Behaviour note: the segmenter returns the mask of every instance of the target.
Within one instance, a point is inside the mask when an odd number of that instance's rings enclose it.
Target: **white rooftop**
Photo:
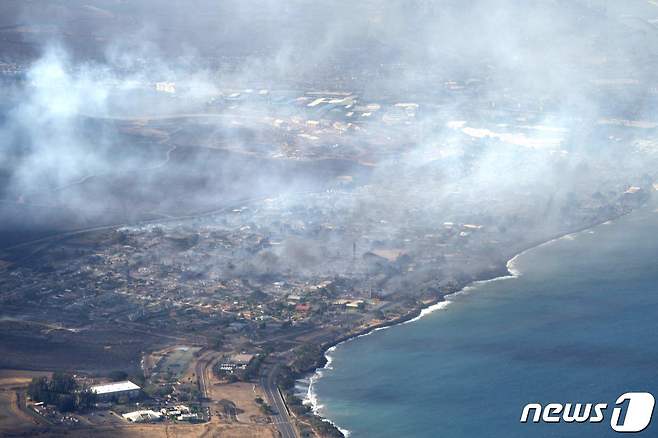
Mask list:
[[[146,422],[151,421],[160,420],[162,416],[160,413],[150,410],[139,410],[141,411],[136,411],[128,413],[122,415],[125,419],[131,422]]]
[[[93,393],[100,394],[105,394],[119,392],[134,390],[138,390],[141,388],[139,386],[129,381],[121,381],[112,383],[93,386],[90,388]]]

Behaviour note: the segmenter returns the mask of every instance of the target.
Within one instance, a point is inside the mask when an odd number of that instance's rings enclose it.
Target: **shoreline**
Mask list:
[[[322,421],[331,425],[346,438],[352,433],[347,429],[342,427],[320,414],[319,410],[324,406],[319,403],[317,395],[313,392],[313,384],[323,377],[322,370],[332,369],[331,364],[333,360],[330,354],[341,344],[370,335],[378,331],[409,323],[415,322],[428,315],[449,306],[451,297],[469,291],[481,284],[520,277],[522,273],[514,265],[519,258],[530,251],[582,233],[593,229],[599,226],[613,222],[635,211],[634,209],[618,215],[618,216],[589,225],[576,230],[559,234],[545,240],[535,242],[524,247],[507,261],[504,266],[488,272],[479,279],[472,279],[458,286],[457,290],[451,291],[441,295],[430,301],[412,309],[404,315],[381,323],[339,338],[322,346],[321,356],[315,368],[303,373],[296,381],[308,378],[308,387],[302,403],[311,407],[311,413]],[[495,274],[487,279],[486,274]]]

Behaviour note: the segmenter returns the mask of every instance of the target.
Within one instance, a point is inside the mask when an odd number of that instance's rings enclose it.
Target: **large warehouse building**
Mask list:
[[[90,388],[97,396],[100,401],[109,401],[122,396],[126,396],[130,399],[138,397],[140,394],[141,388],[132,382],[128,381],[121,381],[93,386]]]

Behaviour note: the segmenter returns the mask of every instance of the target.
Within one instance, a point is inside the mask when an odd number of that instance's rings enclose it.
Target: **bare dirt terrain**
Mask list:
[[[35,419],[18,408],[18,397],[17,392],[23,389],[30,381],[33,377],[51,374],[44,372],[35,372],[19,370],[0,370],[0,436],[4,436],[9,431],[17,431],[28,430],[37,424]]]
[[[17,408],[17,396],[16,392],[13,388],[0,385],[0,435],[2,435],[4,431],[12,430],[13,431],[32,426],[36,423],[32,418],[25,414]]]
[[[250,384],[241,384],[214,386],[211,392],[222,400],[231,400],[239,409],[238,422],[227,423],[225,419],[214,416],[209,423],[196,425],[178,424],[160,425],[162,424],[140,425],[123,424],[107,426],[96,425],[93,429],[93,435],[99,437],[184,437],[275,437],[276,433],[273,425],[256,423],[250,419],[261,414],[253,399],[261,392],[254,393]],[[71,437],[88,437],[92,432],[89,427],[65,428],[53,428],[41,425],[31,416],[18,407],[17,391],[24,389],[33,377],[51,373],[17,370],[0,370],[0,436],[27,437],[58,437],[63,435]]]
[[[258,397],[265,399],[263,392],[258,386],[251,383],[242,382],[230,384],[221,384],[213,380],[208,389],[210,398],[215,401],[212,406],[214,415],[216,410],[222,414],[222,402],[228,400],[235,404],[236,409],[234,418],[237,422],[250,424],[257,423],[263,423],[267,419],[261,412],[258,405],[254,400]]]
[[[273,438],[277,436],[273,429],[246,425],[220,425],[211,423],[200,425],[128,425],[120,427],[97,427],[92,430],[88,428],[70,429],[64,431],[60,429],[33,429],[26,432],[17,432],[7,436],[18,437],[34,437],[45,438],[65,436],[75,438],[86,438],[92,435],[99,438],[119,437],[144,438],[165,438],[188,437],[193,438],[234,437]]]
[[[44,376],[48,376],[52,373],[45,372],[22,370],[0,369],[0,387],[15,387],[24,386],[28,384],[33,377]]]
[[[259,405],[256,401],[257,398],[266,399],[264,392],[259,385],[247,382],[238,382],[229,384],[222,382],[212,370],[214,366],[221,356],[216,352],[211,351],[201,355],[193,366],[192,364],[180,380],[190,382],[196,381],[200,376],[200,386],[203,390],[205,398],[209,401],[209,406],[211,414],[211,422],[216,423],[247,424],[257,425],[266,428],[270,426],[270,419],[263,414]]]
[[[123,436],[139,438],[154,438],[164,437],[168,438],[181,437],[197,437],[201,438],[224,437],[242,437],[265,438],[273,438],[277,436],[273,428],[268,427],[245,425],[221,425],[214,423],[200,425],[175,425],[162,427],[155,425],[150,425],[138,426],[122,429]],[[105,437],[117,436],[115,430],[106,435],[102,433],[94,435]]]

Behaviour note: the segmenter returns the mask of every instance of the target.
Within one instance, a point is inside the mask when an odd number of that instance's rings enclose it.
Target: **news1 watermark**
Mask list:
[[[631,392],[620,395],[610,411],[607,403],[551,403],[544,405],[537,403],[529,403],[522,409],[520,423],[586,423],[601,423],[609,417],[609,424],[613,431],[624,433],[636,433],[641,432],[647,428],[651,421],[656,400],[652,394],[645,392]]]

